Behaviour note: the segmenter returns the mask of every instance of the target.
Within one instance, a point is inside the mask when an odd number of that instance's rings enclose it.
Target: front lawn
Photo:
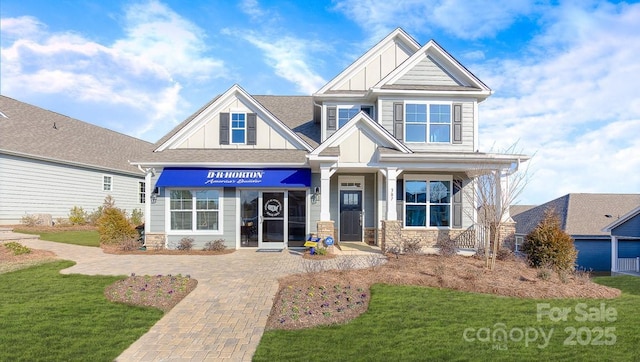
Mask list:
[[[350,323],[302,330],[273,330],[265,332],[254,357],[254,361],[295,360],[349,361],[392,360],[412,361],[437,360],[576,360],[586,361],[619,360],[637,360],[640,341],[640,278],[624,276],[620,277],[601,277],[594,279],[599,283],[621,289],[624,293],[616,299],[530,299],[471,293],[439,288],[377,284],[371,287],[371,299],[368,311]]]
[[[66,275],[59,274],[60,270],[72,266],[73,262],[59,261],[0,275],[0,361],[112,361],[153,326],[163,315],[162,311],[152,308],[135,307],[109,302],[104,295],[105,288],[123,277],[103,276]]]
[[[85,246],[99,247],[100,245],[98,230],[64,230],[56,231],[52,229],[51,231],[23,229],[16,229],[13,231],[20,233],[39,235],[41,240],[45,240],[50,241],[71,244]]]

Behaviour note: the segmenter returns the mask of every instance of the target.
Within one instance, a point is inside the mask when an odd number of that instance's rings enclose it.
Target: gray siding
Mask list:
[[[165,215],[166,199],[167,195],[164,188],[159,188],[159,194],[155,203],[151,203],[150,208],[150,220],[149,231],[153,233],[165,233]],[[163,171],[156,171],[155,177],[151,177],[151,185],[149,185],[148,190],[149,193],[153,192],[156,183],[162,172]]]
[[[415,66],[393,84],[402,85],[450,85],[454,86],[456,85],[461,85],[453,79],[445,70],[433,61],[428,55],[427,57]]]
[[[457,102],[454,103],[462,103],[462,144],[429,144],[431,143],[420,144],[412,143],[408,144],[411,149],[415,151],[450,152],[474,152],[474,124],[475,120],[474,113],[474,103],[469,101]],[[393,99],[383,99],[381,103],[380,118],[379,123],[388,131],[393,135],[393,102],[403,102],[405,99]],[[451,101],[447,99],[442,101]]]
[[[85,211],[90,212],[103,204],[105,197],[111,195],[114,199],[117,207],[124,209],[130,213],[134,209],[139,209],[144,212],[144,203],[140,203],[139,196],[139,182],[144,182],[144,174],[137,177],[106,171],[97,170],[8,155],[0,154],[0,224],[19,224],[23,216],[27,214],[51,214],[53,218],[67,218],[71,208],[75,206],[82,207]],[[103,176],[112,176],[112,191],[103,191]]]
[[[623,236],[640,237],[640,214],[639,214],[628,220],[612,230],[611,234],[615,236]]]

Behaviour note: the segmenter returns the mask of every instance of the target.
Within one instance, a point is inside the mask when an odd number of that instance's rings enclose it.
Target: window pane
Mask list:
[[[341,127],[345,125],[352,118],[358,113],[360,108],[358,107],[353,107],[351,108],[339,108],[338,111],[338,119],[339,127]]]
[[[406,123],[426,123],[426,104],[406,104]]]
[[[406,205],[406,226],[426,226],[426,206],[418,205]]]
[[[450,142],[450,125],[432,124],[430,127],[430,137],[429,135],[430,142]]]
[[[306,239],[306,191],[288,191],[288,246],[293,247],[303,247]]]
[[[171,230],[192,230],[192,211],[171,211]]]
[[[450,181],[430,181],[430,203],[450,203]]]
[[[450,123],[451,118],[450,105],[439,105],[435,104],[430,106],[430,123]]]
[[[245,143],[245,133],[244,129],[240,130],[232,130],[232,143]]]
[[[450,205],[430,205],[430,226],[449,226],[449,215]]]
[[[426,124],[406,124],[406,142],[426,142]]]
[[[192,196],[191,191],[187,190],[171,190],[170,195],[170,210],[192,210]]]
[[[196,209],[201,210],[217,210],[219,201],[219,191],[215,190],[204,190],[200,191],[196,191]]]
[[[426,203],[426,181],[406,181],[405,186],[405,199],[407,203]]]
[[[218,230],[218,211],[197,211],[197,230]]]

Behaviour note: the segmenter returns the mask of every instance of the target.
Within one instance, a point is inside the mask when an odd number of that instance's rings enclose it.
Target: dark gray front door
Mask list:
[[[355,191],[350,190],[346,191],[340,191],[340,241],[362,241],[362,191]]]

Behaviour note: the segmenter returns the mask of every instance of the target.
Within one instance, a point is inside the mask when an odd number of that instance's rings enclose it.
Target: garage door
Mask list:
[[[610,241],[593,240],[591,241],[575,241],[575,247],[578,252],[577,261],[577,265],[588,270],[591,269],[594,271],[611,271],[611,248]]]

